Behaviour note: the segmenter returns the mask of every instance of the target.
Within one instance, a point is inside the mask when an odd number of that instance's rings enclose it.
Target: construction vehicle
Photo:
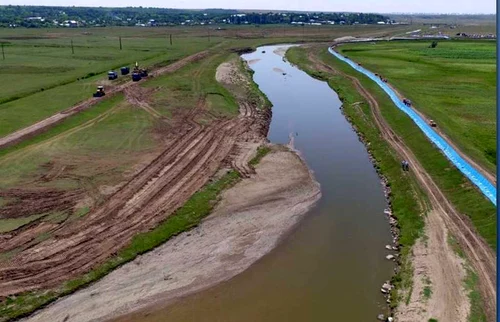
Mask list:
[[[125,75],[129,74],[130,70],[130,68],[128,67],[122,67],[120,68],[121,74],[121,75]]]
[[[99,86],[98,85],[97,90],[93,95],[93,97],[101,97],[105,96],[104,88],[103,86]]]
[[[113,80],[118,78],[118,74],[114,71],[109,71],[108,74],[108,80]]]
[[[141,75],[137,72],[133,72],[132,75],[132,80],[135,82],[140,81],[142,79]]]
[[[136,61],[134,69],[132,73],[132,80],[134,81],[138,81],[142,79],[143,77],[147,77],[148,75],[148,73],[146,69],[139,68],[139,66],[137,62]]]
[[[432,127],[437,127],[437,125],[433,120],[429,120],[429,125]]]

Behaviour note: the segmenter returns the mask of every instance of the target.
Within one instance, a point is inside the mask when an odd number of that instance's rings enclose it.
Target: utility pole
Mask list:
[[[73,41],[71,38],[71,44],[72,54],[74,54],[74,50]]]
[[[2,52],[3,60],[5,60],[4,45],[3,41],[1,44]]]
[[[170,36],[170,45],[172,45],[172,34],[168,35]]]
[[[306,24],[302,23],[302,41],[304,41],[304,31],[305,25]]]
[[[120,50],[122,50],[122,43],[121,36],[119,36],[119,42]]]
[[[210,28],[208,28],[208,42],[210,42]]]

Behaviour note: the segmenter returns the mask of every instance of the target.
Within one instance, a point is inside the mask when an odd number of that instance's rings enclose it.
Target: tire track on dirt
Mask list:
[[[374,97],[364,88],[356,77],[345,74],[325,64],[317,59],[312,62],[320,65],[324,71],[333,72],[342,76],[350,80],[357,90],[369,103],[371,112],[383,138],[387,141],[401,158],[409,161],[413,170],[413,173],[418,181],[427,193],[433,208],[436,212],[444,221],[446,225],[458,241],[471,263],[479,277],[479,286],[483,299],[485,312],[489,321],[494,321],[496,316],[496,258],[494,253],[485,240],[478,235],[469,219],[464,215],[459,213],[450,203],[411,151],[394,132],[382,116],[378,103]]]
[[[198,124],[195,120],[200,114],[205,114],[202,97],[199,104],[187,116],[182,125],[188,132],[166,145],[162,153],[116,192],[102,205],[92,211],[79,221],[65,225],[53,233],[53,237],[36,245],[32,245],[14,256],[8,262],[0,263],[0,296],[5,296],[41,288],[56,286],[61,282],[83,274],[126,246],[135,234],[152,228],[167,217],[180,206],[195,192],[202,187],[217,170],[241,136],[252,129],[252,125],[256,122],[254,113],[250,111],[251,107],[242,108],[242,114],[233,119],[215,120],[208,126]],[[28,240],[27,236],[31,230],[15,236],[8,244],[12,245]]]

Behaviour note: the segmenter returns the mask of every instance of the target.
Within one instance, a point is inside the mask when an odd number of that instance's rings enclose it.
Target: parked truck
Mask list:
[[[130,71],[130,68],[128,67],[122,67],[120,68],[121,74],[122,75],[128,75]]]
[[[108,74],[108,80],[113,80],[118,78],[118,74],[114,71],[109,71]]]

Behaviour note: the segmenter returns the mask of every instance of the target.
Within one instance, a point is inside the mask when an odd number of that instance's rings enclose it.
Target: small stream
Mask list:
[[[225,283],[181,300],[175,304],[146,313],[141,321],[267,321],[271,322],[338,321],[376,321],[377,315],[385,310],[385,301],[380,292],[380,287],[392,274],[393,264],[385,259],[387,252],[383,246],[391,243],[390,229],[383,212],[386,206],[382,187],[364,146],[340,111],[341,102],[335,92],[325,83],[314,79],[290,64],[273,51],[281,46],[265,46],[252,53],[243,55],[255,72],[254,80],[273,104],[273,115],[268,138],[274,143],[288,143],[290,133],[294,135],[295,146],[302,154],[321,186],[322,198],[301,223],[279,246],[243,273]]]

